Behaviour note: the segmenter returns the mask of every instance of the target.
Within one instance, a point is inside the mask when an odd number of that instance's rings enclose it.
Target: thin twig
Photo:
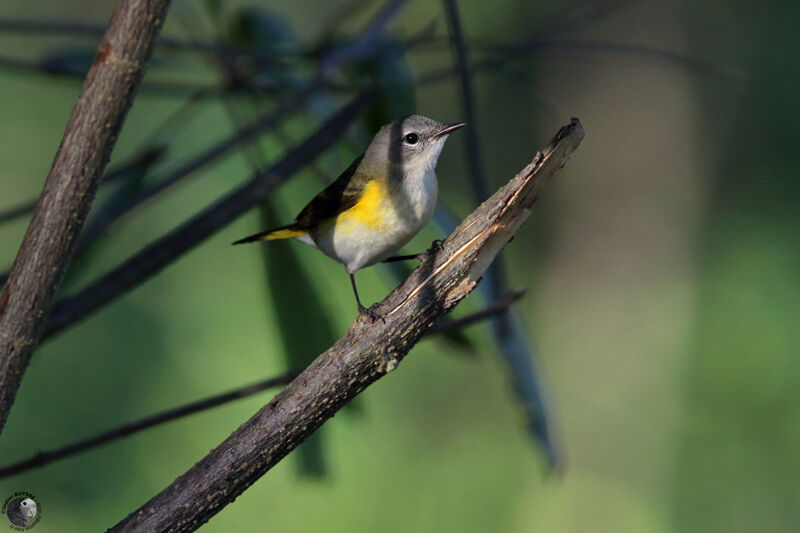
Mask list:
[[[345,46],[329,53],[319,63],[319,69],[321,77],[326,78],[338,66],[343,63],[347,63],[367,57],[375,52],[378,39],[383,33],[385,28],[407,0],[387,0],[382,7],[360,34],[359,38]]]
[[[346,334],[228,438],[161,492],[110,530],[117,532],[170,531],[194,531],[225,507],[364,389],[396,367],[427,329],[473,290],[484,271],[529,215],[531,207],[547,181],[564,165],[583,137],[583,128],[574,118],[527,167],[471,214],[439,248],[432,248],[423,262],[403,283],[372,309],[386,321],[360,315]]]
[[[151,53],[153,41],[164,20],[170,0],[120,0],[97,52],[77,104],[74,109],[45,183],[44,188],[0,299],[0,432],[4,426],[25,371],[42,334],[50,308],[63,279],[86,215],[90,208],[98,184]]]
[[[353,122],[372,96],[373,91],[367,91],[356,98],[334,115],[300,145],[286,154],[267,171],[256,174],[246,183],[212,204],[171,232],[158,239],[75,295],[60,301],[55,305],[48,321],[44,336],[46,338],[83,318],[161,270],[165,266],[262,200],[293,174],[307,165],[318,155],[336,141],[349,124]]]
[[[287,384],[301,372],[296,370],[190,403],[149,415],[138,420],[115,427],[98,434],[52,450],[39,452],[32,456],[0,467],[0,478],[8,477],[41,467],[60,460],[89,451],[100,446],[159,425],[165,424],[184,417],[221,406],[230,402],[248,397],[278,385]],[[490,306],[456,320],[443,322],[427,330],[423,335],[427,337],[461,328],[482,321],[503,311],[525,294],[526,289],[518,289],[506,295]]]
[[[705,60],[695,56],[653,47],[596,41],[570,41],[564,40],[556,41],[537,39],[514,45],[491,45],[486,48],[494,51],[491,56],[475,61],[471,67],[471,76],[501,71],[511,63],[527,57],[527,55],[540,51],[569,51],[601,53],[637,54],[673,63],[698,73],[716,77],[728,82],[739,82],[742,77],[741,71],[729,66]],[[461,73],[458,65],[434,69],[416,76],[414,84],[418,86],[426,86],[447,81]]]
[[[317,89],[316,87],[309,87],[291,98],[281,103],[274,109],[264,114],[249,124],[237,130],[230,135],[199,153],[162,178],[157,180],[151,185],[137,192],[123,201],[111,206],[92,217],[81,235],[78,248],[82,249],[93,241],[119,219],[134,209],[188,176],[257,136],[267,129],[273,128],[305,104]]]
[[[0,18],[0,32],[9,33],[41,35],[74,36],[78,37],[97,38],[103,34],[104,27],[94,23],[72,20],[52,20]],[[193,52],[216,55],[221,53],[264,60],[276,59],[280,57],[307,55],[307,52],[287,50],[267,50],[256,47],[246,47],[220,43],[197,40],[183,40],[167,36],[160,36],[155,43],[156,49]]]
[[[0,478],[9,477],[27,471],[44,466],[64,458],[85,452],[100,446],[159,425],[167,423],[190,415],[217,407],[236,400],[248,397],[273,387],[290,383],[301,371],[291,371],[283,374],[206,398],[144,417],[138,420],[124,424],[101,433],[56,449],[40,452],[28,458],[0,467]]]
[[[140,84],[143,94],[148,94],[178,97],[192,96],[199,94],[206,98],[217,98],[227,96],[238,89],[220,85],[201,84],[175,80],[161,79],[163,80],[149,79]],[[77,82],[83,80],[87,74],[85,70],[73,67],[61,65],[51,61],[31,60],[17,58],[0,55],[0,68],[18,71],[22,73],[45,76],[56,77]],[[282,88],[274,85],[260,84],[254,88],[263,93],[278,94]]]
[[[548,403],[543,384],[539,378],[535,367],[536,353],[517,325],[510,312],[500,312],[492,319],[492,330],[495,342],[509,371],[513,387],[525,412],[527,422],[535,438],[544,448],[549,465],[557,470],[562,463],[560,450],[557,446],[549,414]],[[478,134],[480,130],[475,109],[475,98],[472,84],[471,69],[457,6],[456,0],[444,0],[450,26],[461,84],[463,103],[467,120],[471,125],[467,134],[468,146],[467,157],[474,188],[480,201],[485,198],[488,185]],[[488,301],[495,301],[506,291],[507,283],[506,272],[502,257],[498,256],[491,267],[486,272],[486,283],[483,288]]]
[[[513,290],[497,299],[493,303],[481,310],[457,319],[442,322],[430,328],[424,335],[429,336],[459,329],[495,316],[505,312],[509,309],[512,304],[524,296],[528,289],[525,288]]]
[[[125,163],[103,175],[100,181],[101,184],[109,183],[128,176],[132,173],[137,173],[145,171],[150,167],[160,160],[163,155],[164,151],[162,147],[155,147],[147,150],[138,155],[132,160]],[[31,213],[35,208],[38,198],[23,201],[14,206],[9,207],[0,212],[0,223],[12,220]],[[8,273],[0,274],[0,285],[3,284]]]
[[[466,120],[469,125],[466,132],[468,145],[467,154],[473,184],[481,201],[488,197],[489,186],[485,171],[485,168],[481,146],[478,137],[480,129],[475,108],[475,101],[470,64],[465,43],[456,0],[444,0],[445,8],[450,26],[453,45],[456,56],[456,61],[462,95],[462,101]]]

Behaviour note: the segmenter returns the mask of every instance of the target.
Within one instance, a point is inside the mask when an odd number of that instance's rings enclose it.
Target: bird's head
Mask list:
[[[425,172],[435,167],[437,161],[446,140],[449,134],[465,125],[465,123],[442,123],[421,115],[409,115],[397,119],[391,123],[382,127],[373,140],[365,155],[365,160],[372,166],[381,161],[389,163],[389,167],[402,168],[402,176],[411,173]]]

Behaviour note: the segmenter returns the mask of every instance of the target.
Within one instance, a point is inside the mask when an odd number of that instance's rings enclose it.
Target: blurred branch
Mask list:
[[[151,93],[182,97],[200,95],[206,98],[216,98],[228,95],[237,90],[221,85],[199,84],[180,81],[158,80],[149,79],[139,85],[141,90]],[[0,68],[9,69],[32,74],[47,76],[54,76],[76,81],[83,80],[87,74],[86,70],[67,65],[59,65],[57,61],[39,60],[31,60],[8,57],[0,55]],[[257,89],[266,93],[277,93],[276,87],[261,84]]]
[[[536,353],[510,313],[499,312],[492,321],[492,330],[495,342],[506,365],[518,400],[524,408],[527,421],[534,437],[544,449],[550,468],[560,468],[561,454],[556,444],[547,407],[547,399],[544,393],[544,386],[535,367]],[[468,145],[467,156],[474,189],[480,201],[487,197],[488,183],[478,135],[481,130],[477,121],[470,63],[465,43],[456,0],[443,0],[450,25],[453,46],[455,50],[463,103],[467,120],[471,125],[467,134]],[[486,272],[486,282],[482,288],[488,302],[494,302],[505,292],[507,284],[505,268],[501,257],[497,257],[493,264]]]
[[[449,311],[475,287],[484,271],[529,215],[533,203],[546,182],[562,167],[583,138],[583,127],[574,118],[525,169],[473,212],[439,248],[432,248],[425,259],[409,278],[373,309],[386,319],[374,321],[364,315],[360,316],[341,339],[320,356],[270,402],[217,447],[160,493],[115,526],[109,531],[194,531],[232,501],[359,393],[394,368],[433,323]]]
[[[137,155],[131,160],[108,172],[101,177],[100,184],[110,183],[118,179],[123,178],[133,173],[138,173],[146,170],[162,158],[164,151],[164,147],[153,147]],[[31,213],[35,208],[38,199],[30,199],[22,202],[16,205],[6,208],[0,212],[0,224]],[[4,283],[8,273],[0,275],[0,284]]]
[[[327,77],[339,64],[358,60],[374,53],[379,38],[387,25],[407,0],[387,0],[383,6],[364,29],[356,40],[341,48],[334,50],[321,60],[319,70],[322,77]]]
[[[522,288],[513,290],[501,297],[497,299],[487,307],[481,310],[457,319],[440,322],[425,332],[425,336],[429,336],[462,328],[495,316],[508,311],[512,304],[524,296],[527,292],[527,288]]]
[[[111,19],[70,119],[49,173],[34,215],[25,236],[0,299],[0,432],[3,427],[32,354],[42,334],[48,314],[75,247],[76,240],[92,202],[97,186],[152,50],[152,43],[165,17],[169,0],[121,0]]]
[[[692,71],[732,81],[738,81],[742,76],[741,72],[734,68],[700,58],[696,56],[648,46],[596,41],[560,41],[534,40],[523,44],[497,48],[500,57],[507,56],[519,57],[521,54],[528,53],[538,50],[556,50],[605,53],[616,53],[630,55],[639,55],[669,62],[688,68]]]
[[[318,88],[311,87],[281,103],[276,108],[265,113],[249,124],[238,129],[226,138],[219,141],[187,161],[158,181],[127,198],[122,202],[108,207],[94,216],[81,234],[77,249],[82,249],[104,232],[121,217],[184,178],[245,143],[250,141],[266,129],[273,128],[306,103],[311,96]]]
[[[482,151],[478,137],[480,130],[475,109],[474,92],[472,84],[472,75],[462,29],[456,0],[443,0],[451,31],[452,41],[456,57],[457,71],[459,77],[466,122],[471,126],[466,130],[468,147],[467,153],[472,181],[480,201],[488,197],[489,186],[486,176]]]
[[[45,338],[74,323],[155,273],[186,251],[216,231],[231,220],[262,200],[286,179],[291,174],[310,163],[313,158],[334,142],[372,97],[375,90],[370,87],[359,94],[351,103],[336,114],[302,144],[287,154],[269,170],[256,174],[248,183],[230,193],[164,237],[154,242],[122,264],[75,295],[57,303],[52,312],[44,333]],[[359,48],[361,53],[376,45],[378,32],[388,22],[402,2],[394,0],[387,3],[381,11],[350,46]],[[331,53],[336,56],[324,60],[330,70],[344,62],[354,59],[352,55]]]
[[[486,50],[491,50],[492,55],[473,62],[470,76],[501,71],[511,63],[538,51],[548,50],[604,53],[635,54],[675,63],[696,72],[720,78],[729,81],[738,81],[743,77],[739,70],[690,55],[646,46],[596,41],[555,41],[535,39],[514,45],[486,45]],[[448,81],[452,77],[460,74],[461,67],[457,66],[434,69],[416,76],[415,85],[422,86]]]
[[[40,452],[30,457],[5,466],[0,467],[0,478],[8,477],[43,466],[67,457],[85,452],[102,445],[162,424],[223,405],[236,400],[248,397],[273,387],[290,383],[301,371],[291,371],[286,373],[194,402],[160,412],[114,428],[99,434],[50,451]]]
[[[318,155],[337,140],[345,129],[358,115],[372,96],[372,91],[365,91],[335,114],[301,144],[286,154],[270,168],[263,172],[256,173],[249,181],[209,206],[177,228],[149,245],[107,274],[103,276],[75,295],[59,301],[54,307],[44,333],[45,338],[76,322],[151,276],[197,244],[223,227],[229,222],[261,201],[291,175],[307,165]]]
[[[104,30],[103,26],[89,22],[73,20],[52,20],[30,19],[0,18],[0,33],[8,33],[42,35],[73,36],[92,38],[100,37]],[[292,51],[282,50],[265,50],[261,48],[236,46],[231,44],[193,40],[184,40],[162,35],[157,38],[155,44],[156,49],[193,52],[215,55],[221,53],[250,57],[260,59],[270,59],[282,56],[293,55]]]
[[[640,2],[640,0],[581,0],[569,3],[544,21],[530,33],[539,36],[561,34],[580,26],[587,22],[596,22],[607,14],[617,11],[626,5]]]
[[[248,397],[273,387],[287,384],[300,374],[300,370],[295,370],[223,393],[150,415],[139,420],[124,424],[88,438],[48,451],[39,452],[28,458],[0,467],[0,478],[8,477],[41,467],[65,458],[86,452],[100,446],[131,435],[187,416],[218,407],[236,400]],[[489,307],[455,320],[437,324],[422,334],[427,337],[470,325],[507,310],[510,305],[525,295],[526,289],[518,289],[508,294]]]

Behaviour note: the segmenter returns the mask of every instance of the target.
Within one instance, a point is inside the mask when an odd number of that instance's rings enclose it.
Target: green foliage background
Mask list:
[[[473,349],[440,340],[424,340],[395,372],[365,392],[357,408],[327,422],[320,448],[328,470],[321,480],[299,477],[293,454],[207,524],[202,531],[599,531],[620,532],[793,531],[800,520],[796,485],[800,474],[800,188],[796,125],[800,117],[800,47],[793,30],[800,11],[794,2],[768,2],[757,8],[740,2],[631,2],[546,38],[559,43],[520,57],[505,71],[476,77],[480,131],[493,188],[513,176],[572,114],[580,117],[588,133],[583,145],[537,204],[533,216],[507,250],[511,284],[532,289],[519,305],[539,346],[567,464],[563,476],[546,476],[540,452],[532,445],[485,324],[467,330]],[[258,229],[261,220],[256,209],[209,239],[153,279],[38,349],[0,442],[3,464],[141,416],[281,372],[286,368],[280,317],[293,302],[284,289],[273,301],[260,249],[230,248],[229,242]],[[270,392],[155,429],[39,470],[0,480],[0,498],[22,489],[34,493],[43,507],[37,532],[93,531],[111,526],[183,472],[268,400]],[[0,208],[38,194],[79,89],[79,83],[0,69]],[[147,207],[110,236],[69,276],[65,294],[111,267],[249,175],[249,160],[241,154],[227,159]],[[466,33],[475,42],[518,43],[561,6],[530,1],[459,1]],[[333,335],[346,329],[355,312],[345,271],[314,251],[297,244],[292,251],[308,272]],[[129,115],[111,164],[133,154],[161,119],[179,106],[176,98],[143,91]],[[5,0],[0,17],[108,20],[111,2]],[[475,208],[467,189],[463,137],[452,136],[439,164],[441,198],[462,216]],[[170,155],[191,154],[232,128],[227,109],[213,102],[196,108],[190,128],[171,140]],[[303,42],[320,33],[343,2],[254,2],[285,18]],[[463,118],[455,79],[416,89],[417,110],[443,121]],[[321,184],[311,171],[290,180],[273,202],[274,215],[287,221]],[[2,56],[35,58],[73,42],[65,38],[0,34]],[[391,28],[408,36],[435,19],[439,35],[447,31],[440,3],[414,1]],[[364,300],[379,300],[395,283],[387,272],[376,267],[358,274]],[[0,269],[10,266],[28,220],[0,225]],[[180,36],[196,4],[178,0],[168,16],[165,34]],[[261,143],[269,158],[309,130],[308,118],[288,123],[284,140]],[[451,63],[450,54],[418,52],[408,60],[414,74]],[[203,74],[177,61],[158,65],[150,74],[203,80]],[[342,147],[319,163],[329,175],[347,165],[359,147]],[[408,247],[414,252],[438,236],[432,226]],[[646,52],[644,46],[684,54],[699,62]],[[344,28],[354,32],[366,19],[362,15]],[[475,296],[458,313],[481,307]],[[642,47],[627,52],[600,43]]]

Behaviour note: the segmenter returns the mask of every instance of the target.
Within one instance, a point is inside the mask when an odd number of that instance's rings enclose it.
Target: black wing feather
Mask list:
[[[291,229],[296,229],[309,231],[318,225],[322,221],[333,217],[354,206],[362,195],[364,183],[358,183],[353,181],[356,171],[364,156],[362,155],[355,160],[338,178],[309,202],[296,218],[295,223],[291,225]]]

